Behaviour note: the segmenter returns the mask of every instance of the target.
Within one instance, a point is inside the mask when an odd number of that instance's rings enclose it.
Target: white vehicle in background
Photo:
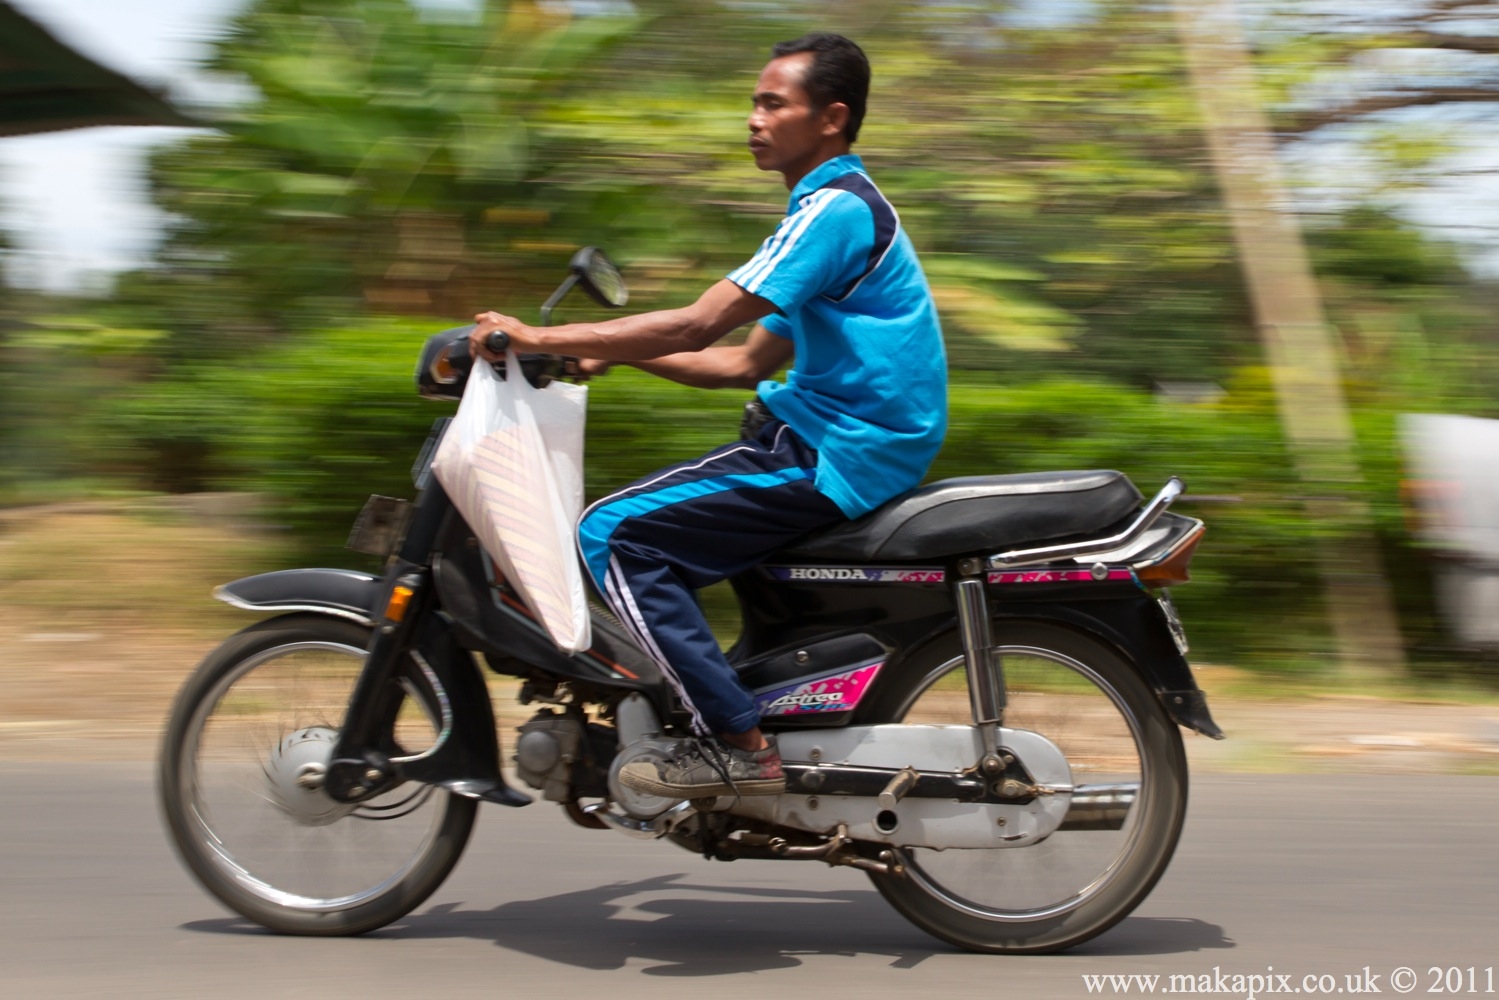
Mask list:
[[[1437,602],[1457,638],[1465,644],[1499,649],[1499,511],[1499,420],[1444,414],[1404,414],[1400,426],[1411,500],[1420,514],[1419,536],[1441,556],[1435,571]]]

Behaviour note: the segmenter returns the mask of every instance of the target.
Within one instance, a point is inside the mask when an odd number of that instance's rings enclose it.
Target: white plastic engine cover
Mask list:
[[[821,794],[813,795],[748,796],[738,800],[720,799],[731,813],[817,834],[832,834],[842,822],[853,839],[907,847],[983,849],[1030,846],[1056,831],[1070,807],[1073,777],[1064,754],[1050,741],[1032,731],[1000,728],[997,743],[1015,754],[1038,785],[1055,790],[1024,804],[982,804],[943,799],[905,797],[894,808],[897,824],[888,831],[875,826],[881,807],[875,797]],[[898,770],[910,766],[919,771],[957,773],[972,767],[984,754],[979,730],[970,726],[879,725],[875,726],[782,732],[777,737],[783,762],[809,765],[842,764]]]

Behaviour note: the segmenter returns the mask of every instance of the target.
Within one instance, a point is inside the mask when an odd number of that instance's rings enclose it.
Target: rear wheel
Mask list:
[[[971,951],[1008,953],[1052,952],[1072,947],[1108,929],[1134,909],[1150,891],[1170,861],[1183,824],[1187,794],[1187,770],[1180,734],[1152,691],[1116,650],[1083,634],[1045,623],[994,625],[1003,660],[1009,699],[1004,726],[1035,731],[1055,743],[1069,759],[1075,785],[1136,785],[1139,791],[1120,830],[1062,830],[1027,848],[977,850],[906,849],[908,877],[872,876],[875,886],[899,912],[931,934]],[[920,723],[970,723],[963,657],[955,639],[912,657],[873,707],[881,720]]]
[[[306,935],[361,934],[400,918],[426,899],[442,882],[461,855],[475,820],[476,802],[414,782],[400,785],[356,806],[335,802],[320,786],[352,689],[364,663],[368,629],[350,621],[319,615],[293,615],[261,623],[231,637],[200,664],[174,703],[160,759],[159,790],[167,826],[184,861],[208,890],[236,912],[275,931]],[[392,748],[399,755],[419,753],[437,741],[435,700],[422,672],[411,663]]]

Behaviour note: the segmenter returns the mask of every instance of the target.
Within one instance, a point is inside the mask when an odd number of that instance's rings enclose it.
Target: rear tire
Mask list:
[[[1006,660],[1011,700],[1004,725],[1039,732],[1067,752],[1077,786],[1088,782],[1093,773],[1138,771],[1139,792],[1122,831],[1059,831],[1042,843],[1024,848],[965,851],[906,850],[908,877],[871,874],[875,887],[904,917],[934,936],[970,951],[993,953],[1041,953],[1065,950],[1106,931],[1140,905],[1169,864],[1183,826],[1187,797],[1187,767],[1180,733],[1150,688],[1119,652],[1092,637],[1051,624],[995,622],[995,640]],[[943,703],[950,714],[964,666],[956,636],[916,653],[878,696],[869,721],[896,722],[930,715],[923,702]],[[966,695],[961,696],[961,712],[967,713]],[[1118,718],[1104,718],[1109,706]]]
[[[352,686],[362,666],[369,629],[346,619],[299,613],[262,622],[232,636],[200,663],[176,699],[170,715],[159,764],[159,795],[166,824],[181,858],[209,892],[242,916],[280,933],[322,936],[355,935],[381,927],[409,913],[439,887],[460,857],[473,827],[477,803],[440,789],[407,783],[357,806],[345,806],[296,780],[330,753]],[[396,734],[405,747],[419,750],[436,738],[429,691],[419,671],[413,668]]]

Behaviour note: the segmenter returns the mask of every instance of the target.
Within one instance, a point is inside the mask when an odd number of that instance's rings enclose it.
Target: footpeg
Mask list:
[[[440,787],[464,797],[481,800],[512,807],[521,807],[533,803],[531,797],[508,786],[502,781],[494,781],[479,779],[453,779],[439,783]]]

